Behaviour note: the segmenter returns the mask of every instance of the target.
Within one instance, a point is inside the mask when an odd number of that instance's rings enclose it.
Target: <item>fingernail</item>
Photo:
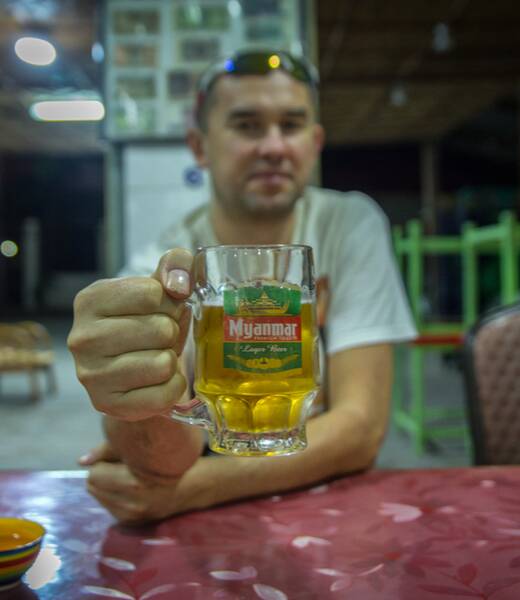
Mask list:
[[[85,466],[89,465],[93,462],[94,458],[94,456],[92,453],[88,453],[83,455],[77,459],[78,464]]]
[[[179,294],[183,294],[184,295],[189,294],[190,284],[189,275],[186,271],[179,269],[173,269],[168,272],[166,282],[166,286],[169,290]]]

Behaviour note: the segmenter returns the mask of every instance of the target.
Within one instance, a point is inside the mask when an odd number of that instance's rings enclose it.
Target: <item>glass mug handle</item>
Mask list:
[[[184,404],[177,404],[173,406],[168,416],[174,420],[187,424],[199,426],[209,431],[213,431],[214,427],[210,417],[207,405],[195,397],[188,403]]]
[[[182,404],[176,404],[172,407],[171,411],[167,416],[173,419],[186,424],[199,426],[208,431],[214,431],[214,426],[207,405],[198,398],[194,397],[189,402]],[[191,310],[193,318],[200,319],[200,300],[195,290],[193,293],[185,302]]]

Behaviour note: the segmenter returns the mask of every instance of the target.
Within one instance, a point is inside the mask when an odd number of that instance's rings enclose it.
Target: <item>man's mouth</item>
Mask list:
[[[258,181],[265,184],[272,185],[278,185],[286,182],[292,178],[288,173],[275,171],[266,171],[262,172],[254,173],[248,178],[253,181]]]

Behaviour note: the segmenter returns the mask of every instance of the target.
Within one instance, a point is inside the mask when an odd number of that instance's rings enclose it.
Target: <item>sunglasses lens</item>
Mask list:
[[[253,74],[264,75],[276,69],[280,68],[287,72],[297,79],[314,85],[316,81],[311,75],[308,69],[300,61],[285,53],[268,53],[252,52],[237,55],[224,61],[220,74],[224,72],[242,75]],[[220,72],[214,72],[215,78]]]

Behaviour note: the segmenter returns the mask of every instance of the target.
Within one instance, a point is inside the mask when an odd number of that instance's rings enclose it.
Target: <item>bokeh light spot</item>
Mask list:
[[[14,241],[10,240],[4,240],[0,245],[0,252],[4,257],[9,258],[15,257],[19,251],[19,247]]]

